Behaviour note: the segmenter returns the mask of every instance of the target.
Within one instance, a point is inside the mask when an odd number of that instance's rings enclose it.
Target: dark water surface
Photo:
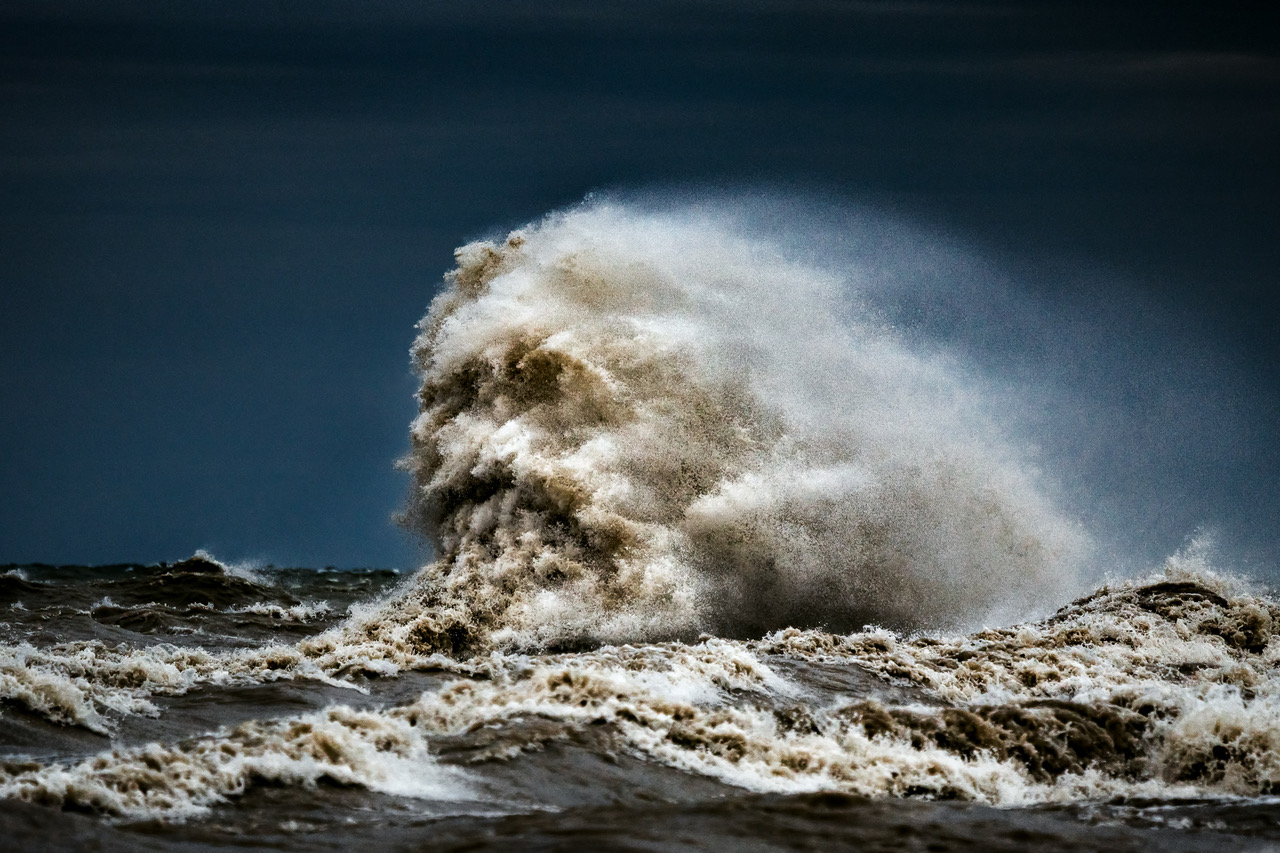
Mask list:
[[[544,696],[542,709],[507,696],[465,724],[435,725],[423,759],[430,783],[417,786],[376,770],[370,764],[400,749],[393,743],[309,740],[304,755],[271,739],[270,720],[289,727],[338,706],[374,715],[350,724],[357,730],[464,683],[515,686],[541,666],[557,669],[551,683],[579,680],[610,655],[641,680],[677,670],[674,657],[657,666],[650,657],[699,650],[703,660],[740,653],[707,638],[699,647],[663,644],[508,657],[501,667],[463,672],[432,664],[379,675],[371,666],[313,677],[297,672],[279,678],[210,676],[179,689],[153,689],[151,710],[122,714],[102,692],[97,718],[79,720],[12,687],[24,666],[11,656],[0,669],[7,696],[0,708],[0,829],[17,849],[178,850],[215,849],[339,850],[377,847],[384,850],[614,849],[637,850],[1268,850],[1280,845],[1280,797],[1220,790],[1232,768],[1180,772],[1201,790],[1167,785],[1168,796],[1142,796],[1132,784],[1078,799],[1036,795],[1004,808],[980,802],[957,786],[903,788],[904,796],[864,796],[846,775],[810,792],[785,793],[784,769],[798,780],[796,757],[751,761],[751,745],[731,743],[724,721],[700,733],[678,708],[662,742],[688,752],[737,761],[739,769],[703,767],[637,739],[627,718],[644,715],[641,703],[582,716],[563,711],[590,703]],[[217,655],[294,643],[332,628],[355,606],[385,596],[401,579],[392,572],[271,569],[241,574],[198,558],[169,566],[13,566],[0,579],[4,649],[59,649],[59,666],[27,660],[25,671],[43,673],[47,696],[102,680],[120,690],[141,689],[142,676],[94,675],[86,649],[148,650],[159,659],[185,647]],[[955,702],[910,677],[889,676],[873,655],[861,662],[847,652],[861,635],[849,635],[844,655],[806,656],[775,635],[750,650],[778,681],[766,692],[727,685],[714,705],[762,709],[772,716],[771,736],[814,745],[839,714],[854,718],[871,743],[897,742],[903,768],[936,746],[964,757]],[[159,773],[162,764],[190,760],[212,736],[263,763],[199,805],[164,793],[177,783]],[[1038,759],[1010,743],[988,748],[1022,769],[1026,786],[1063,777],[1047,755],[1051,739],[1087,728],[1089,714],[1075,705],[1075,724],[1019,739],[1041,746]],[[1188,605],[1215,595],[1207,586],[1164,583],[1137,588],[1141,600]],[[1159,750],[1151,723],[1141,726],[1136,756]],[[106,789],[144,793],[136,808],[103,798]],[[1120,770],[1121,778],[1176,779],[1168,770]],[[972,706],[997,729],[1009,711]],[[934,739],[909,756],[912,727]],[[953,721],[930,729],[919,721],[939,714]],[[1237,732],[1221,755],[1248,739]],[[1047,703],[1021,700],[1024,713]],[[883,764],[893,752],[862,759]],[[808,643],[829,635],[797,634]]]

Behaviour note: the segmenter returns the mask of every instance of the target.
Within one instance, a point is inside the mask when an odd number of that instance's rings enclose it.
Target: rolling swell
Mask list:
[[[422,379],[412,453],[403,461],[415,482],[406,522],[433,540],[438,557],[382,616],[390,623],[414,622],[413,640],[423,648],[457,653],[496,647],[535,649],[697,635],[750,636],[793,625],[848,630],[869,622],[899,627],[958,626],[1047,604],[1072,586],[1087,538],[1052,506],[982,409],[985,404],[953,367],[912,351],[872,318],[844,308],[857,295],[840,276],[784,258],[774,247],[706,217],[645,214],[601,204],[549,218],[498,243],[474,243],[457,250],[458,265],[424,321],[413,353]]]

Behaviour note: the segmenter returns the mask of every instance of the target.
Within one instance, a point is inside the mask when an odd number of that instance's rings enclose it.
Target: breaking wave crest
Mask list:
[[[1079,589],[1091,542],[1048,498],[1033,469],[993,424],[991,397],[957,365],[908,345],[858,305],[860,279],[796,260],[727,221],[599,204],[553,217],[498,242],[465,245],[413,348],[423,382],[407,465],[415,483],[405,521],[435,543],[436,559],[397,587],[391,574],[243,574],[204,555],[164,566],[16,568],[0,577],[0,602],[10,605],[0,650],[0,702],[30,717],[111,738],[111,748],[87,759],[79,746],[58,756],[0,755],[0,796],[133,818],[181,819],[205,814],[258,786],[314,787],[321,782],[437,801],[539,809],[547,803],[492,768],[564,742],[756,791],[960,798],[1001,805],[1135,798],[1250,797],[1280,793],[1280,603],[1214,571],[1198,542],[1147,579],[1112,581],[1038,619]],[[200,692],[255,698],[273,713],[220,725],[165,729],[164,744],[119,738],[122,719],[161,717]],[[581,790],[599,784],[591,770],[557,770]],[[46,643],[48,623],[81,634]]]
[[[0,795],[133,817],[184,818],[263,785],[333,783],[428,799],[509,800],[485,782],[484,766],[539,752],[550,742],[585,742],[605,756],[620,752],[750,790],[783,793],[835,790],[858,794],[966,799],[1006,806],[1128,797],[1248,797],[1280,792],[1280,677],[1274,633],[1280,606],[1209,570],[1200,554],[1173,557],[1161,575],[1101,587],[1044,619],[970,634],[903,634],[879,628],[845,635],[791,628],[749,642],[723,639],[603,647],[589,651],[536,655],[493,653],[466,665],[437,656],[416,666],[467,673],[468,677],[447,677],[404,704],[361,709],[343,703],[312,713],[228,728],[174,744],[121,748],[70,764],[0,761]],[[321,677],[316,646],[308,658],[281,654],[273,668],[258,662],[258,680],[288,673]],[[348,649],[373,676],[391,673],[375,645]],[[323,666],[337,672],[336,657]]]
[[[621,206],[597,205],[552,217],[496,243],[478,242],[460,248],[445,292],[434,301],[413,351],[423,381],[407,466],[415,482],[407,522],[434,542],[438,557],[382,618],[398,626],[409,616],[421,644],[448,652],[499,647],[531,649],[696,635],[749,636],[788,626],[959,626],[1057,601],[1073,584],[1087,538],[1049,502],[960,371],[942,359],[914,352],[871,315],[849,310],[855,277],[786,258],[766,240],[744,236],[727,223],[694,215],[641,213]]]

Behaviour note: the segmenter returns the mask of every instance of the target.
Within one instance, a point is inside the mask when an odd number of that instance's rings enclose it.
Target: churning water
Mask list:
[[[1147,577],[1096,584],[1105,558],[1000,420],[1004,400],[949,358],[913,345],[864,303],[856,275],[806,262],[703,208],[661,213],[605,202],[556,215],[498,241],[464,245],[412,348],[422,382],[406,467],[414,483],[403,521],[432,542],[436,559],[415,573],[235,569],[204,555],[165,566],[11,567],[0,579],[1,823],[32,843],[166,848],[229,844],[304,849],[375,842],[387,847],[583,846],[755,849],[851,845],[872,849],[1194,849],[1280,840],[1271,796],[1280,789],[1280,647],[1272,634],[1280,603],[1215,570],[1194,544]],[[55,808],[90,814],[55,820]]]

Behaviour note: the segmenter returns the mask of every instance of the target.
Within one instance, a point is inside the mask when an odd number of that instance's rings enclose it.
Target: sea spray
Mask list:
[[[1274,639],[1280,604],[1213,569],[1198,543],[1143,580],[1113,580],[1042,618],[1024,616],[1070,599],[1090,541],[1053,503],[1016,442],[996,428],[995,400],[960,366],[905,342],[861,305],[875,275],[800,260],[705,210],[657,213],[600,203],[551,217],[498,242],[465,245],[413,348],[423,387],[407,465],[415,484],[405,522],[434,542],[438,558],[392,591],[337,609],[326,602],[340,589],[313,575],[287,590],[273,571],[239,572],[204,555],[177,564],[104,573],[89,590],[32,566],[0,576],[9,609],[0,656],[0,695],[40,740],[50,721],[112,737],[126,716],[137,731],[156,721],[162,743],[116,741],[93,758],[80,746],[0,759],[0,797],[170,822],[205,815],[265,785],[330,796],[320,782],[428,801],[528,811],[551,807],[546,789],[668,796],[645,780],[657,771],[759,791],[959,798],[1007,806],[1130,798],[1255,797],[1280,791],[1280,646]],[[567,743],[615,769],[556,758]],[[204,707],[236,706],[225,725],[205,726]],[[49,623],[86,636],[45,643]]]
[[[856,269],[843,276],[786,257],[767,241],[702,213],[648,213],[613,204],[592,204],[515,232],[504,242],[462,246],[444,292],[434,301],[412,353],[423,380],[407,467],[414,483],[407,520],[434,543],[439,557],[381,617],[400,630],[409,615],[421,646],[451,652],[683,637],[701,632],[743,637],[793,625],[847,630],[869,622],[895,626],[960,626],[1049,604],[1073,586],[1087,538],[1052,505],[989,413],[950,364],[913,351],[857,304]]]

